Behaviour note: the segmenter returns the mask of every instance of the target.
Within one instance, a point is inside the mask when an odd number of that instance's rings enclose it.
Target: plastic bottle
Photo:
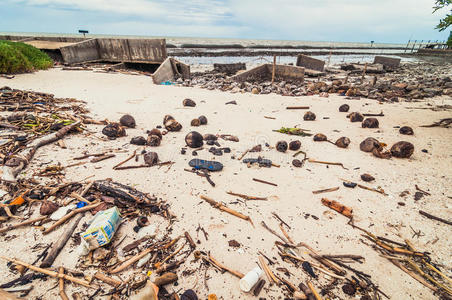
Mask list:
[[[258,281],[263,272],[263,270],[258,267],[255,267],[255,268],[247,273],[239,282],[240,289],[245,292],[249,292],[252,288]]]

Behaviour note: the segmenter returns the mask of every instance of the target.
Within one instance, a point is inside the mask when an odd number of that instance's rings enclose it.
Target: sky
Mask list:
[[[368,42],[372,40],[378,43],[405,43],[409,40],[446,40],[451,29],[441,33],[434,29],[440,18],[446,16],[447,8],[432,14],[433,0],[232,0],[60,0],[0,0],[0,31],[5,32],[77,33],[79,29],[85,29],[94,34],[134,35],[147,36],[192,37],[317,41]]]

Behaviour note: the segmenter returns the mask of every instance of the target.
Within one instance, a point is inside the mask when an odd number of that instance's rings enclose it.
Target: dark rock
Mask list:
[[[203,137],[199,132],[193,131],[186,135],[185,140],[186,144],[191,148],[198,148],[202,146],[203,144]]]
[[[339,107],[339,112],[348,112],[350,108],[351,107],[347,104],[344,104]]]
[[[291,141],[289,144],[289,149],[293,151],[299,150],[301,146],[301,142],[298,140],[294,141]]]
[[[188,99],[184,99],[183,102],[183,106],[188,107],[195,107],[196,105],[195,101],[192,100],[187,98]]]
[[[155,147],[159,146],[161,142],[161,138],[156,135],[149,135],[147,139],[147,145],[154,147]]]
[[[198,118],[200,122],[201,125],[206,125],[208,122],[207,118],[203,115]]]
[[[350,143],[350,139],[347,137],[342,137],[338,139],[335,143],[335,145],[341,148],[346,148],[348,147]]]
[[[316,119],[316,115],[313,112],[309,111],[305,113],[303,119],[306,121],[314,121]]]
[[[297,159],[294,159],[292,162],[292,164],[293,166],[299,168],[303,166],[301,165],[303,165],[301,160]]]
[[[378,119],[374,118],[366,118],[362,123],[362,128],[379,128],[379,123]]]
[[[191,122],[191,126],[197,127],[201,125],[199,124],[201,124],[199,119],[193,119]]]
[[[166,129],[169,131],[171,131],[176,132],[181,130],[182,129],[182,125],[180,123],[173,119],[170,119],[164,124]]]
[[[327,139],[326,135],[325,135],[321,133],[317,133],[319,134],[315,134],[313,138],[314,141],[327,141]]]
[[[43,201],[40,208],[40,214],[43,215],[49,215],[56,211],[59,207],[55,202],[49,201]]]
[[[392,156],[399,158],[408,158],[413,154],[414,150],[414,145],[409,142],[403,141],[399,141],[401,142],[398,142],[392,146],[390,151],[391,151]]]
[[[366,152],[372,152],[374,148],[375,149],[380,149],[381,147],[379,141],[374,138],[370,137],[369,137],[360,143],[360,150]]]
[[[126,135],[125,129],[118,123],[112,123],[103,128],[102,133],[110,138],[114,138],[121,137]]]
[[[145,138],[141,136],[136,136],[138,137],[133,137],[130,142],[130,144],[139,145],[144,145],[146,144],[146,140]]]
[[[276,150],[280,152],[286,152],[288,148],[288,145],[286,141],[278,141],[276,145]]]
[[[367,173],[363,173],[365,174],[361,174],[361,176],[360,176],[363,181],[368,182],[375,180],[375,178],[371,175]]]
[[[152,166],[158,163],[158,154],[155,152],[146,152],[143,157],[146,164],[146,165],[151,166]]]
[[[408,126],[404,126],[399,129],[399,133],[405,135],[413,135],[414,133],[414,132],[412,128]]]
[[[120,124],[126,127],[131,128],[135,128],[136,124],[135,120],[131,115],[125,114],[127,115],[123,115],[120,119]]]
[[[362,122],[363,120],[363,115],[358,112],[353,112],[347,116],[349,117],[349,118],[351,122]]]

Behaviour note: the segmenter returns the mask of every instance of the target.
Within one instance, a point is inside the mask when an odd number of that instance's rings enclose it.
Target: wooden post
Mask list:
[[[275,77],[276,61],[276,56],[275,54],[273,58],[273,62],[272,77],[272,84],[274,84]]]
[[[367,67],[368,63],[366,62],[364,67],[362,76],[361,81],[362,83],[364,80],[367,69]]]

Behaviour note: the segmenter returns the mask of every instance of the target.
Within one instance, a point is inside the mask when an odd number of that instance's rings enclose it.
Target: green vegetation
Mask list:
[[[53,62],[49,56],[35,47],[19,42],[4,41],[0,40],[0,73],[12,74],[19,73],[30,72],[35,70],[46,69],[52,66]]]
[[[439,24],[435,27],[440,31],[445,31],[448,27],[452,25],[452,8],[446,15],[443,19],[441,19]],[[433,8],[433,13],[434,13],[439,10],[447,7],[452,4],[452,0],[435,0],[435,4]]]

